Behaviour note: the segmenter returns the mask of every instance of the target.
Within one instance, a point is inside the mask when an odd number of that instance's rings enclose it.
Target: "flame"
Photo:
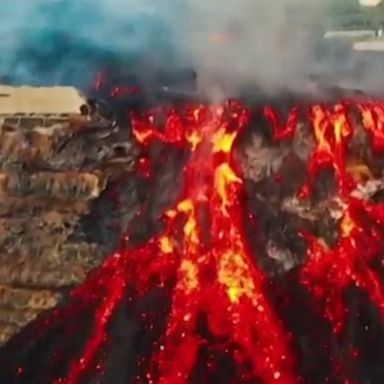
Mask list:
[[[217,168],[215,172],[215,187],[218,194],[222,203],[221,204],[221,209],[223,213],[226,213],[226,209],[230,204],[233,197],[228,190],[232,183],[242,183],[242,181],[235,173],[229,165],[224,163]]]
[[[280,140],[285,139],[292,138],[294,135],[298,120],[299,112],[299,108],[297,107],[293,108],[288,114],[287,120],[286,124],[283,124],[280,119],[276,112],[269,106],[265,106],[263,110],[264,115],[267,120],[270,124],[273,132],[273,136],[275,140]]]
[[[186,138],[189,143],[190,143],[192,151],[196,150],[196,149],[201,142],[202,140],[202,136],[196,131],[192,131]]]
[[[352,235],[353,231],[356,227],[354,222],[350,215],[351,214],[347,211],[342,218],[340,224],[341,235],[347,238]]]
[[[212,152],[214,153],[221,152],[228,153],[230,152],[237,134],[236,132],[230,133],[226,133],[224,129],[223,128],[214,134],[212,141],[213,143],[213,148]]]
[[[174,247],[172,239],[167,236],[161,236],[159,240],[159,246],[162,254],[169,254],[173,252],[174,251]]]
[[[384,103],[359,103],[357,106],[361,113],[362,117],[362,122],[363,126],[370,136],[373,150],[380,152],[384,150]]]
[[[346,148],[352,136],[352,130],[347,117],[347,110],[345,105],[337,103],[331,111],[324,106],[320,105],[316,105],[310,108],[308,116],[313,128],[314,137],[316,144],[316,148],[312,153],[308,163],[308,171],[309,181],[301,190],[299,196],[306,197],[310,194],[310,185],[320,170],[326,169],[330,168],[334,170],[338,186],[339,194],[344,196],[350,192],[353,184],[350,176],[346,170]]]
[[[238,304],[240,299],[244,296],[253,301],[255,298],[255,286],[248,267],[244,260],[244,258],[241,254],[228,251],[222,255],[219,262],[218,275],[218,280],[220,284],[224,285],[228,295],[229,300],[234,304]]]
[[[180,267],[180,271],[182,275],[181,282],[182,280],[183,290],[184,290],[186,294],[189,294],[193,291],[197,289],[199,284],[198,279],[198,269],[196,265],[191,261],[187,260],[183,260]]]
[[[195,217],[195,208],[193,202],[189,199],[183,201],[178,204],[177,209],[180,212],[187,213],[188,217],[185,224],[183,230],[185,238],[185,241],[189,243],[190,245],[198,243],[197,223]]]

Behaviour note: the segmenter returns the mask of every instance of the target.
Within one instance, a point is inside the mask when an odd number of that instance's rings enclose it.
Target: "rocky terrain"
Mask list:
[[[98,264],[103,256],[116,245],[126,222],[134,213],[136,197],[132,184],[131,172],[134,164],[135,150],[128,141],[128,135],[105,121],[82,122],[77,120],[43,127],[36,126],[31,129],[22,122],[18,127],[4,123],[0,130],[0,339],[1,345],[41,312],[56,305],[70,289],[81,282],[91,268]],[[126,195],[130,202],[123,210],[115,209],[119,203],[114,182],[123,177]],[[121,140],[125,134],[127,141]]]

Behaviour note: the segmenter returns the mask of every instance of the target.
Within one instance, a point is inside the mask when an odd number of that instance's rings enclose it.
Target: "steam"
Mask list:
[[[278,90],[282,88],[292,89],[303,86],[303,82],[309,75],[310,68],[314,60],[315,46],[313,35],[316,31],[315,24],[315,18],[320,9],[319,2],[276,0],[272,1],[264,0],[244,0],[240,1],[228,0],[221,1],[219,7],[216,1],[208,1],[201,0],[193,2],[187,23],[187,30],[190,37],[188,54],[190,59],[200,70],[203,80],[203,86],[216,77],[221,80],[225,79],[225,86],[232,91],[240,85],[256,84],[266,90]]]
[[[223,92],[233,94],[244,86],[255,85],[264,90],[273,92],[285,89],[300,90],[311,85],[309,78],[316,69],[316,53],[320,27],[322,23],[324,2],[313,0],[90,0],[2,0],[0,4],[0,30],[2,38],[0,42],[0,76],[10,82],[36,84],[66,83],[82,86],[89,84],[94,73],[104,65],[124,64],[124,70],[147,76],[151,71],[190,67],[197,71],[200,89],[215,96]]]

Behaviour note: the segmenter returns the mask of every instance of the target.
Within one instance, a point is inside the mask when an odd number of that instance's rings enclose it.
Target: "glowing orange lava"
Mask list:
[[[231,101],[217,106],[189,106],[181,112],[171,109],[165,113],[164,124],[159,128],[157,121],[157,109],[142,115],[131,116],[134,137],[142,146],[148,146],[155,141],[185,149],[189,156],[183,172],[184,188],[176,204],[163,214],[164,230],[141,247],[121,250],[112,255],[90,275],[86,283],[72,292],[72,300],[95,306],[95,323],[80,355],[74,357],[66,377],[57,380],[56,384],[79,384],[88,370],[100,367],[100,351],[107,340],[108,327],[114,312],[129,285],[134,287],[135,295],[142,297],[154,288],[170,287],[171,303],[163,333],[154,344],[150,355],[140,361],[140,371],[136,378],[136,383],[161,384],[188,384],[199,359],[199,351],[208,346],[221,351],[236,363],[236,377],[233,384],[298,384],[302,383],[294,351],[291,334],[280,319],[266,295],[267,277],[262,273],[248,248],[249,244],[243,232],[243,208],[240,201],[244,188],[244,182],[233,161],[232,154],[236,139],[248,123],[249,111],[240,103]],[[347,154],[354,132],[349,116],[350,103],[338,103],[332,106],[314,105],[305,110],[314,145],[308,159],[307,181],[298,194],[302,200],[311,197],[312,185],[320,171],[326,169],[333,171],[337,187],[337,197],[344,206],[338,225],[339,237],[333,246],[326,247],[323,241],[304,231],[299,234],[308,242],[307,259],[299,269],[300,283],[312,296],[324,317],[331,325],[337,340],[345,324],[347,308],[344,302],[344,290],[351,286],[360,288],[378,308],[384,323],[384,303],[383,288],[370,262],[382,252],[384,237],[384,204],[368,202],[351,194],[357,183],[348,170]],[[384,106],[374,103],[359,103],[356,108],[361,112],[363,125],[370,137],[374,150],[384,150]],[[288,113],[286,124],[271,107],[264,107],[262,111],[269,123],[275,140],[291,140],[294,136],[300,110],[297,106]],[[204,371],[209,372],[219,369],[213,351],[204,362]],[[148,160],[143,158],[137,166],[150,175]],[[341,375],[344,383],[353,383],[344,371]],[[210,220],[203,220],[204,214]]]

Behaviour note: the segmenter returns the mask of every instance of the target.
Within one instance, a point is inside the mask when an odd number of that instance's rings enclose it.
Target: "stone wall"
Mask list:
[[[122,177],[129,183],[135,157],[135,149],[131,143],[120,141],[118,132],[109,123],[81,125],[67,122],[46,127],[35,126],[29,129],[23,129],[7,124],[0,128],[0,345],[41,312],[54,306],[63,299],[68,291],[83,280],[88,272],[113,248],[122,228],[118,226],[122,213],[114,212],[115,207],[110,206],[107,195],[114,180]],[[105,217],[95,218],[95,210]],[[106,203],[110,212],[104,214]],[[110,237],[108,231],[114,232],[115,237]]]

